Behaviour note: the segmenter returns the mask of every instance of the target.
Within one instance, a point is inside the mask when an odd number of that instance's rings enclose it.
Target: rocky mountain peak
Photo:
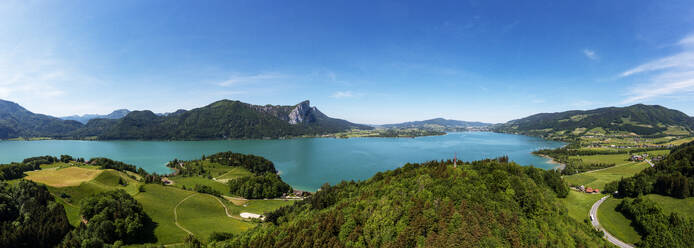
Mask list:
[[[313,119],[311,114],[313,109],[314,108],[311,108],[309,99],[304,101],[296,105],[291,111],[288,116],[289,119],[288,122],[293,125],[308,122],[312,122],[314,118]]]

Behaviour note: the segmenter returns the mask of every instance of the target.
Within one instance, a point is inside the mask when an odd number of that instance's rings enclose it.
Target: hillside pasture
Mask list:
[[[214,196],[206,194],[196,194],[182,202],[177,209],[178,220],[180,225],[194,233],[200,240],[207,240],[212,232],[221,232],[240,233],[256,225],[253,223],[233,218],[227,216],[223,205]]]
[[[634,244],[640,241],[641,237],[631,224],[632,221],[627,218],[620,212],[616,210],[618,204],[621,203],[622,199],[617,199],[610,197],[602,203],[598,211],[598,218],[601,226],[611,234],[621,240],[630,244]]]
[[[60,168],[56,167],[33,171],[26,172],[27,175],[25,179],[44,184],[53,187],[64,187],[77,186],[84,182],[91,181],[104,171],[100,170],[70,166],[72,167]]]

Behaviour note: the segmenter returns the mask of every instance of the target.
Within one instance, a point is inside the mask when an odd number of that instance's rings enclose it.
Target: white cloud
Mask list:
[[[336,91],[331,97],[340,99],[343,98],[350,98],[355,97],[355,93],[354,95],[351,91]]]
[[[648,77],[647,82],[636,85],[628,91],[628,96],[622,103],[631,103],[661,97],[678,97],[694,94],[694,34],[684,38],[677,43],[683,49],[679,53],[652,61],[633,68],[622,73],[620,77],[627,77],[639,74],[647,74]]]
[[[584,55],[588,58],[592,60],[596,60],[599,59],[599,58],[595,52],[595,51],[589,49],[585,49],[582,51]]]
[[[287,77],[285,75],[277,73],[258,73],[260,74],[242,76],[236,75],[231,76],[229,79],[218,83],[217,85],[224,87],[246,84],[262,83],[267,81],[274,80]]]

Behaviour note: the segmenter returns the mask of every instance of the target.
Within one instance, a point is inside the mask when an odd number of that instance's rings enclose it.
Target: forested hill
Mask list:
[[[181,110],[165,115],[158,115],[150,111],[133,111],[121,118],[116,119],[94,118],[84,125],[76,121],[67,121],[49,116],[34,114],[14,103],[0,100],[0,139],[23,137],[80,138],[115,139],[172,139],[187,140],[210,139],[251,138],[275,138],[308,135],[318,135],[346,131],[354,128],[361,129],[372,129],[372,127],[356,124],[343,120],[328,117],[315,107],[311,107],[308,100],[293,106],[253,105],[238,101],[224,100],[218,101],[206,106],[188,111]]]
[[[72,132],[82,127],[82,124],[76,121],[69,120],[65,120],[45,115],[32,113],[14,102],[6,101],[0,99],[0,139],[4,139],[22,137],[55,137]]]
[[[561,179],[557,172],[522,166],[499,159],[460,164],[455,169],[451,161],[420,164],[408,164],[401,168],[377,174],[369,180],[360,182],[343,182],[334,186],[325,185],[313,197],[267,214],[266,222],[244,233],[211,246],[222,247],[606,247],[600,233],[595,231],[586,223],[578,222],[569,217],[566,210],[556,198],[568,194],[568,187]]]
[[[100,139],[218,139],[241,138],[275,138],[291,136],[316,135],[345,131],[353,128],[370,129],[370,127],[351,123],[347,121],[328,117],[315,108],[310,106],[308,100],[294,106],[260,106],[244,103],[239,101],[221,100],[206,106],[188,111],[181,111],[165,116],[159,116],[150,111],[133,111],[123,118],[116,120],[95,119],[88,122],[84,128],[74,134],[78,137],[96,136]]]
[[[610,107],[584,111],[577,110],[555,113],[543,113],[512,121],[493,127],[495,131],[544,136],[553,135],[579,135],[589,133],[620,132],[633,133],[641,135],[673,134],[680,135],[687,135],[693,133],[694,125],[694,118],[676,110],[670,109],[657,105],[648,105],[639,104],[626,107]]]

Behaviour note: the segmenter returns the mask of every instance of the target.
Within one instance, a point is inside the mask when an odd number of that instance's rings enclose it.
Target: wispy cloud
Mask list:
[[[355,94],[350,91],[336,91],[331,97],[340,99],[343,98],[350,98],[355,97]]]
[[[570,107],[579,108],[587,107],[592,106],[597,104],[591,101],[585,100],[579,100],[574,102],[573,102],[569,105]]]
[[[585,49],[582,51],[584,55],[588,58],[592,60],[596,60],[599,59],[598,55],[593,50],[589,49]]]
[[[278,73],[270,72],[272,73],[262,73],[251,75],[232,75],[229,79],[218,83],[217,85],[224,87],[246,84],[262,83],[270,80],[274,80],[287,77],[286,75]]]
[[[647,82],[636,85],[629,91],[628,96],[622,103],[631,103],[659,97],[679,97],[694,94],[694,34],[684,38],[677,43],[683,49],[679,53],[652,61],[638,66],[624,72],[619,76],[627,77],[639,74],[647,74],[651,77],[647,78]]]

